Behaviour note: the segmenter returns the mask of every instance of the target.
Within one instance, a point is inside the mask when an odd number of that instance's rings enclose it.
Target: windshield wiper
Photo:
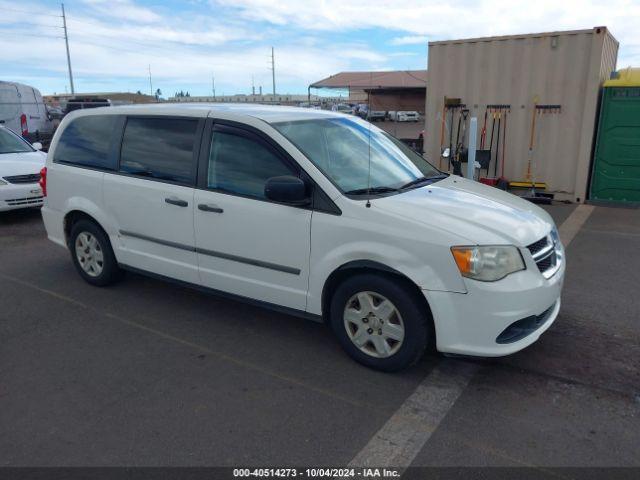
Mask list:
[[[425,184],[429,182],[446,178],[449,175],[443,174],[439,175],[436,175],[428,177],[421,177],[413,180],[405,184],[399,188],[401,190],[409,188],[420,185]]]
[[[379,187],[362,188],[349,191],[345,192],[348,194],[355,195],[369,194],[367,193],[376,194],[394,192],[399,190],[396,188],[384,186],[377,186]]]

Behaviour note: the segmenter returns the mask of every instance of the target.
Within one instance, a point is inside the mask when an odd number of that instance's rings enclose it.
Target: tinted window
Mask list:
[[[101,168],[115,169],[115,156],[110,154],[113,142],[114,134],[119,122],[119,117],[113,115],[103,116],[89,116],[76,119],[64,130],[57,145],[54,156],[54,161],[58,161]]]
[[[127,119],[121,151],[120,170],[132,174],[159,179],[192,184],[195,171],[194,147],[198,120],[194,119],[154,118],[134,118]]]
[[[268,179],[275,176],[290,175],[294,173],[272,150],[260,142],[244,136],[214,130],[211,147],[208,170],[208,187],[258,198],[265,198],[264,193],[265,184]]]

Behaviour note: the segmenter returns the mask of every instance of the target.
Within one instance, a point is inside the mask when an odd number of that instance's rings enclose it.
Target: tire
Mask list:
[[[411,291],[404,282],[383,275],[369,274],[361,274],[349,278],[339,285],[332,297],[330,307],[330,320],[331,326],[341,345],[354,360],[368,367],[387,372],[401,370],[416,363],[423,355],[434,336],[430,312],[425,310],[424,304]],[[395,310],[389,317],[392,306]]]
[[[109,240],[104,231],[94,221],[82,219],[72,224],[69,240],[69,248],[73,262],[79,274],[85,281],[94,286],[105,286],[115,283],[121,276],[121,271],[118,265]]]

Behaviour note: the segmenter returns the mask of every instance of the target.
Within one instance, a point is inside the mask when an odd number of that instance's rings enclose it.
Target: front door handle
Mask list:
[[[186,207],[188,206],[188,202],[184,200],[179,199],[175,197],[168,197],[170,198],[165,198],[165,202],[169,204],[174,205],[181,207]]]
[[[222,213],[223,213],[223,209],[218,207],[218,206],[211,204],[199,204],[198,207],[199,210],[207,212]]]

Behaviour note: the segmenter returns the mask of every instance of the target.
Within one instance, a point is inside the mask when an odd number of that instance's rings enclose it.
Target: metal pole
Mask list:
[[[212,91],[214,102],[216,101],[215,84],[215,78],[212,74]]]
[[[152,96],[154,95],[153,91],[152,82],[151,72],[150,63],[148,67],[149,77],[150,91],[150,95]]]
[[[62,14],[64,34],[66,49],[68,68],[71,92],[72,96],[75,93],[70,56],[68,37],[65,12],[64,5],[65,4],[61,3]]]
[[[470,120],[469,135],[467,161],[468,161],[467,170],[467,178],[475,181],[475,159],[476,155],[477,133],[477,117],[472,117]]]
[[[273,101],[275,102],[276,89],[275,74],[275,64],[274,47],[272,47],[272,74],[273,94]]]

